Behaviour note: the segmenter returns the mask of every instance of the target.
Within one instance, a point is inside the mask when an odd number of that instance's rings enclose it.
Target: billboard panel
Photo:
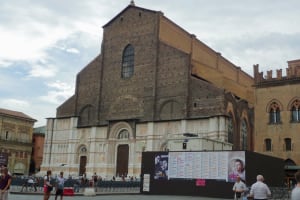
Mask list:
[[[154,179],[168,179],[168,154],[162,153],[160,153],[155,155],[155,161],[154,159],[155,164],[155,168]]]
[[[230,152],[226,151],[220,151],[218,152],[180,152],[158,153],[156,154],[154,159],[155,165],[154,179],[204,179],[225,180],[229,182],[235,182],[237,176],[240,176],[243,181],[246,181],[245,174],[245,151],[234,151]]]

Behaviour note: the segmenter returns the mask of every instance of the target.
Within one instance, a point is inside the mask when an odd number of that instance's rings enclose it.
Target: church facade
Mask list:
[[[189,138],[202,140],[203,138],[220,143],[228,148],[235,150],[253,150],[253,112],[254,94],[252,86],[254,82],[253,78],[209,47],[166,17],[160,12],[142,8],[131,4],[103,26],[103,37],[100,54],[79,72],[76,78],[76,87],[75,94],[58,107],[56,117],[47,119],[43,159],[41,172],[51,169],[55,175],[61,170],[72,176],[77,176],[86,173],[89,178],[95,172],[103,177],[108,179],[114,176],[139,176],[141,169],[141,156],[143,151],[171,151],[169,142],[186,143],[182,150],[203,150],[189,144]],[[205,147],[211,150],[212,145]]]

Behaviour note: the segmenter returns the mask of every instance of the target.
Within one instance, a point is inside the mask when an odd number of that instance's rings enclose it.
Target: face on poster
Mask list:
[[[154,159],[155,165],[155,170],[154,179],[168,179],[168,154],[156,154],[155,157],[155,161]]]
[[[229,152],[228,157],[228,165],[229,163],[228,170],[228,181],[231,182],[235,182],[238,176],[240,177],[242,181],[246,181],[245,173],[245,152],[243,151],[239,151],[235,152]]]

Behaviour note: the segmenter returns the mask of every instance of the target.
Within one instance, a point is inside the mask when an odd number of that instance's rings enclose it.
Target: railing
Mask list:
[[[274,200],[286,200],[290,199],[290,190],[286,187],[270,187],[270,188],[272,195],[271,199]]]
[[[94,185],[92,181],[87,181],[83,184],[80,180],[72,179],[66,179],[64,186],[67,188],[73,188],[75,193],[82,192],[84,192],[84,189],[89,187],[90,188],[95,188],[95,192],[100,193],[139,193],[140,191],[140,181],[97,181],[97,185]],[[14,192],[42,192],[43,190],[43,183],[44,181],[42,177],[41,177],[37,179],[39,180],[32,184],[27,182],[27,180],[19,177],[14,177],[12,180],[11,188],[10,190]],[[52,183],[54,184],[55,179],[52,179]]]

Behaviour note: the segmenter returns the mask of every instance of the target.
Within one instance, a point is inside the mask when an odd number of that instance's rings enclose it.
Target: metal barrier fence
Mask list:
[[[286,187],[270,187],[270,188],[272,195],[270,199],[275,200],[289,200],[290,198],[290,190]]]
[[[79,192],[83,192],[85,188],[90,187],[94,187],[96,192],[111,193],[119,192],[121,193],[123,192],[130,193],[128,192],[137,193],[140,191],[140,181],[97,181],[97,183],[95,186],[92,181],[87,181],[84,183],[81,182],[81,180],[75,179],[66,179],[64,186],[67,188],[73,188],[75,193]],[[40,177],[33,183],[28,183],[28,179],[18,178],[20,177],[15,177],[12,179],[11,190],[11,191],[18,192],[36,192],[43,191],[43,185],[44,181],[42,177]],[[53,184],[55,183],[55,179],[50,180]]]

